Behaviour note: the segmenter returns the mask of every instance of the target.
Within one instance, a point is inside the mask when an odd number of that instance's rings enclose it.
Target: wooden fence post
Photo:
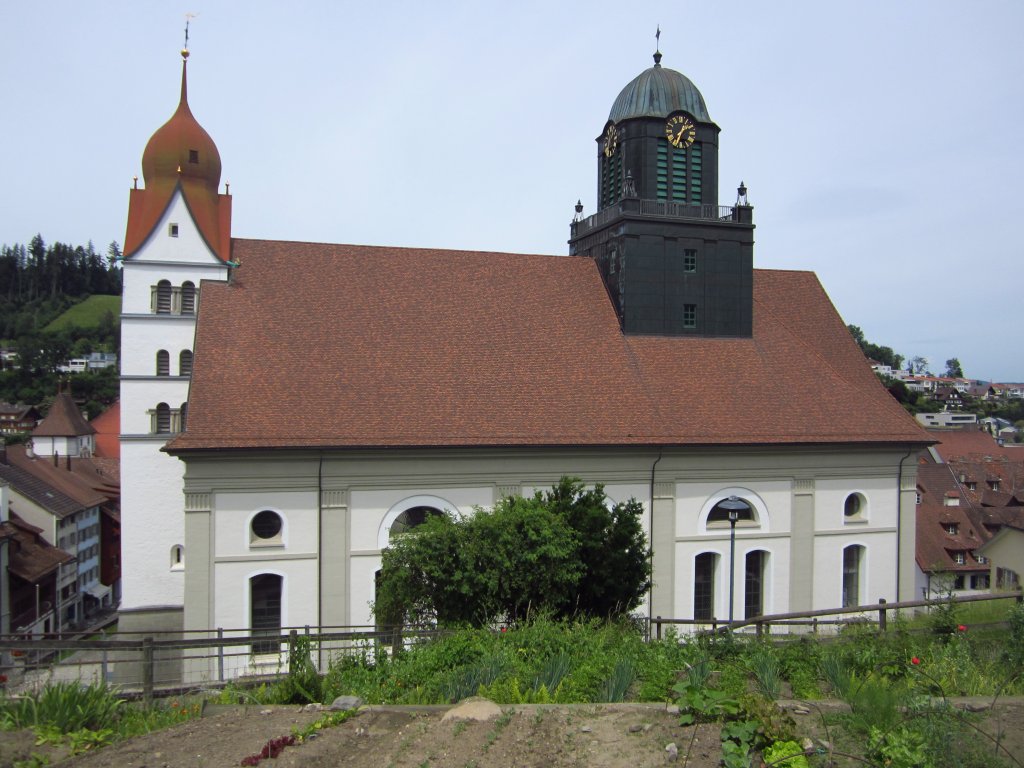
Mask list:
[[[224,682],[224,648],[223,639],[224,637],[223,628],[219,627],[217,628],[218,650],[218,682]]]
[[[884,598],[880,598],[878,602],[880,606],[879,611],[879,633],[884,634],[887,630],[887,616],[886,601]]]
[[[143,701],[146,708],[152,704],[154,684],[154,663],[153,640],[151,636],[143,637],[142,646]]]

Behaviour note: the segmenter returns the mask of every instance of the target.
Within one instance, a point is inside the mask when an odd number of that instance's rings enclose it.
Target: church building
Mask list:
[[[123,630],[256,630],[273,634],[286,627],[371,625],[375,578],[390,537],[434,514],[470,515],[509,494],[533,494],[568,476],[604,485],[611,500],[641,500],[653,561],[653,585],[644,613],[706,621],[910,598],[914,588],[915,457],[930,439],[882,388],[813,272],[753,269],[754,215],[742,183],[735,205],[719,206],[719,132],[700,92],[686,76],[655,62],[622,88],[605,120],[595,115],[598,211],[571,222],[568,255],[539,255],[240,239],[231,232],[231,197],[220,188],[221,161],[216,145],[192,115],[187,101],[186,50],[178,110],[151,138],[143,154],[143,187],[131,191],[124,264],[122,412]],[[258,650],[237,662],[237,674],[261,659]]]

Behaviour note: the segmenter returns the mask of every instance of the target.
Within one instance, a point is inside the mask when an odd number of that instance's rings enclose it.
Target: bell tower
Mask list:
[[[163,446],[186,427],[194,340],[203,282],[226,280],[236,265],[231,261],[231,196],[220,188],[221,160],[217,145],[193,115],[188,100],[187,70],[189,50],[182,49],[180,94],[175,112],[149,139],[142,156],[143,187],[136,181],[130,192],[123,264],[120,406],[121,416],[122,592],[120,620],[121,630],[160,633],[180,632],[183,620],[184,578],[187,555],[184,538],[183,464],[162,451]]]
[[[735,206],[718,205],[718,157],[720,128],[712,121],[701,93],[685,75],[661,66],[661,51],[654,53],[654,66],[644,71],[624,87],[613,104],[597,142],[598,177],[597,184],[598,212],[587,218],[579,218],[571,224],[570,254],[592,257],[597,264],[625,333],[680,336],[749,337],[752,331],[753,222],[743,185]]]

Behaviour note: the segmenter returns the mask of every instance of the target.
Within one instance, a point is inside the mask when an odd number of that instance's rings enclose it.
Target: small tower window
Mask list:
[[[159,403],[155,410],[155,432],[161,434],[169,433],[171,430],[171,415],[169,406],[165,403]]]
[[[155,309],[157,314],[170,314],[172,302],[172,287],[169,281],[165,280],[160,280],[156,287],[156,296]]]
[[[199,164],[199,154],[198,150],[190,149],[189,152],[189,164]]]
[[[156,358],[156,374],[159,376],[169,376],[169,353],[165,350],[158,350]]]
[[[171,570],[182,570],[184,567],[184,547],[178,543],[171,548],[170,559],[170,564]]]
[[[683,311],[683,324],[684,328],[696,328],[697,322],[697,309],[696,304],[684,304]]]
[[[192,372],[193,354],[190,350],[182,350],[179,356],[179,375],[184,376],[190,376]]]
[[[168,233],[170,237],[178,238],[179,233],[179,225],[176,223],[170,223],[168,229]]]
[[[187,281],[182,284],[181,293],[181,314],[195,314],[195,303],[196,291],[194,283]]]
[[[683,259],[683,271],[689,273],[695,273],[697,270],[697,251],[694,249],[685,249]]]

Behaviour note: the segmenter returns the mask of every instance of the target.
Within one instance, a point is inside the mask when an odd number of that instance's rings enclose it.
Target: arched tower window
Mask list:
[[[258,574],[250,579],[251,628],[253,636],[264,636],[269,639],[253,642],[252,651],[253,655],[268,654],[275,654],[280,651],[281,615],[283,577],[276,574]]]
[[[193,361],[193,353],[189,350],[181,350],[179,357],[179,375],[184,376],[191,376]]]
[[[171,570],[180,570],[184,569],[184,546],[177,544],[172,547],[170,553],[170,566]]]
[[[196,303],[196,291],[194,283],[187,281],[182,284],[181,291],[181,314],[194,314]]]
[[[172,288],[171,283],[167,280],[162,280],[157,283],[156,290],[155,312],[159,314],[170,314],[172,306]]]
[[[156,374],[159,376],[169,376],[169,354],[167,350],[159,350],[156,355]]]
[[[171,413],[170,408],[167,403],[159,403],[155,410],[155,432],[161,434],[171,432]]]
[[[181,404],[180,411],[180,422],[178,431],[185,431],[186,429],[187,410],[188,404],[186,402]]]

